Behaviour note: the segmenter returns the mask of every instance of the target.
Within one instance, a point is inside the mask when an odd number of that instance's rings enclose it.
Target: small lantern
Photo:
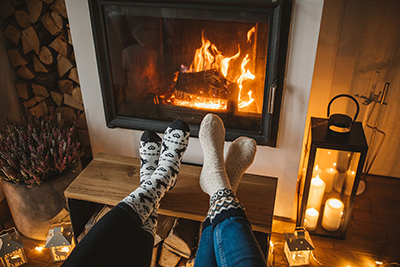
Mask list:
[[[348,224],[351,217],[352,209],[363,167],[368,147],[361,122],[353,122],[346,132],[333,131],[330,127],[332,126],[330,119],[316,118],[311,118],[310,128],[303,162],[304,166],[301,176],[299,191],[299,204],[297,218],[297,226],[304,226],[312,234],[337,238],[344,239]]]
[[[294,233],[284,233],[285,242],[284,251],[286,257],[290,266],[296,266],[309,265],[311,257],[311,251],[315,249],[310,236],[307,230],[303,227],[297,227]]]
[[[23,242],[15,228],[11,228],[2,232],[0,238],[0,256],[3,266],[8,267],[13,267],[20,266],[28,262],[27,261],[23,248]]]
[[[65,223],[61,224],[52,225],[49,231],[46,242],[45,247],[50,249],[51,255],[54,262],[59,261],[63,261],[67,259],[74,247],[75,243],[74,244],[73,233],[71,223]]]

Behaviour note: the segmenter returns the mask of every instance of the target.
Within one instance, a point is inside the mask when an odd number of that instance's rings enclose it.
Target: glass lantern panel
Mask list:
[[[322,227],[328,231],[336,231],[339,229],[343,219],[343,215],[350,202],[350,197],[353,189],[361,153],[357,152],[328,149],[317,148],[313,168],[304,222],[306,227],[310,231],[315,230],[318,221],[322,222]]]
[[[18,249],[6,255],[5,256],[4,258],[5,266],[10,267],[15,267],[20,266],[26,263],[27,263],[24,252],[22,249]]]
[[[50,249],[53,260],[53,262],[59,261],[63,261],[67,259],[72,250],[72,246],[58,246],[54,247],[51,247]]]
[[[313,170],[312,178],[320,178],[325,186],[324,191],[324,202],[328,199],[334,197],[348,201],[348,196],[350,196],[354,185],[358,164],[360,159],[361,153],[357,152],[317,148]]]
[[[311,251],[307,250],[299,251],[290,251],[290,250],[286,242],[285,241],[285,246],[284,251],[289,264],[289,266],[297,266],[308,265],[310,262],[310,257]]]

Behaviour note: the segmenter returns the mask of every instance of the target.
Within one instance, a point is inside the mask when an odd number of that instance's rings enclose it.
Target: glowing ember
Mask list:
[[[186,100],[174,99],[174,104],[180,106],[184,106],[184,107],[200,109],[211,110],[216,110],[227,111],[228,101],[224,99],[209,98],[194,96],[193,94],[192,99],[188,100]]]

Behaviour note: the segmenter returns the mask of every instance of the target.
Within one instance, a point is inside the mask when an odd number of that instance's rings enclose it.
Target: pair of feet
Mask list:
[[[141,163],[139,187],[122,201],[135,210],[142,221],[142,229],[154,234],[157,222],[157,216],[161,198],[175,185],[183,155],[187,148],[190,134],[188,125],[180,120],[176,120],[166,129],[163,140],[154,132],[144,132],[141,138],[139,151]],[[252,139],[245,137],[239,137],[230,146],[225,159],[224,154],[225,129],[222,121],[217,115],[209,114],[204,117],[200,127],[199,136],[204,156],[204,162],[200,179],[200,185],[203,191],[210,196],[210,209],[207,215],[207,220],[212,224],[213,219],[221,213],[221,207],[233,208],[243,210],[240,204],[234,196],[244,173],[253,162],[256,150],[256,142]]]

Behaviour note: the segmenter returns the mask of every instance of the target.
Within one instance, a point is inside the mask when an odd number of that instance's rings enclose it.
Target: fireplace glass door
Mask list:
[[[173,119],[180,118],[188,122],[196,135],[201,121],[205,114],[212,113],[219,115],[223,120],[229,136],[246,135],[252,137],[262,134],[263,138],[254,138],[260,143],[266,143],[268,138],[264,136],[265,127],[272,123],[270,119],[271,100],[270,86],[277,86],[277,66],[269,67],[268,62],[275,62],[277,58],[269,58],[274,51],[270,47],[271,30],[272,18],[270,9],[242,8],[199,5],[122,2],[101,5],[92,0],[92,24],[94,28],[102,87],[108,125],[113,126],[145,130],[146,129],[162,131]]]

